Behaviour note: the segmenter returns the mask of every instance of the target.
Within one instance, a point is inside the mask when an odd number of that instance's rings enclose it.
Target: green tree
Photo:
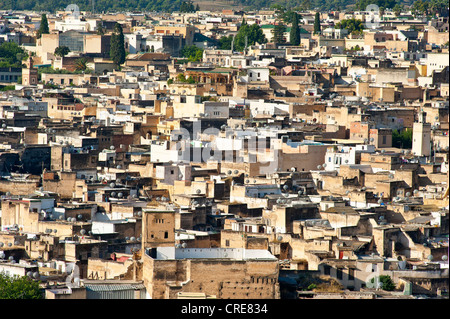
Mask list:
[[[448,0],[431,0],[430,3],[430,9],[432,13],[432,14],[437,15],[441,17],[448,17],[449,15],[449,4]]]
[[[88,61],[87,59],[83,57],[76,60],[75,65],[75,69],[78,71],[86,71],[88,69],[87,65]]]
[[[392,11],[393,9],[394,14],[396,17],[400,16],[400,15],[403,10],[403,5],[401,4],[397,4],[393,7]]]
[[[103,22],[101,21],[97,21],[96,26],[98,36],[99,35],[104,35],[105,31],[103,26]]]
[[[350,19],[346,19],[342,20],[335,25],[335,29],[347,29],[349,33],[361,33],[364,28],[364,25],[362,21],[358,19],[352,18]]]
[[[184,13],[191,12],[195,12],[195,7],[192,1],[182,1],[180,7],[180,12],[186,12]]]
[[[430,2],[426,1],[418,0],[414,2],[411,7],[411,13],[416,17],[422,15],[428,15],[430,10]]]
[[[110,58],[119,66],[125,62],[126,52],[125,54],[124,37],[123,30],[122,26],[118,23],[116,23],[111,36]]]
[[[239,30],[234,39],[233,50],[238,51],[243,51],[247,43],[247,46],[253,45],[256,43],[263,43],[267,42],[263,32],[260,26],[256,24],[248,25],[244,18],[239,29]],[[231,38],[230,45],[230,49],[231,47],[232,36]]]
[[[41,19],[40,26],[37,33],[37,37],[40,38],[42,34],[49,34],[49,27],[47,18],[46,14],[42,14]]]
[[[296,45],[296,46],[300,44],[300,35],[299,18],[297,13],[295,13],[291,28],[290,35],[290,42],[292,45]]]
[[[379,282],[382,284],[381,289],[388,291],[392,291],[395,289],[395,285],[390,276],[386,275],[380,275],[379,278]],[[375,281],[375,279],[373,277],[371,281],[373,284]]]
[[[320,13],[318,12],[315,13],[314,26],[314,34],[320,34],[321,32],[320,15]]]
[[[405,129],[400,132],[397,130],[393,130],[392,133],[392,143],[393,147],[399,148],[410,149],[412,146],[412,130],[410,129]]]
[[[62,57],[66,56],[70,51],[69,47],[65,46],[59,46],[55,49],[54,54],[59,56]]]
[[[272,41],[276,44],[282,44],[286,42],[286,39],[284,34],[286,31],[286,25],[285,25],[280,21],[275,25],[272,31],[273,37]]]
[[[231,48],[231,44],[233,40],[233,36],[229,35],[231,36],[224,36],[219,39],[217,44],[219,49],[226,50],[230,50]]]
[[[17,43],[13,42],[3,42],[0,46],[0,67],[22,67],[22,61],[26,59],[28,55]]]
[[[0,299],[43,299],[43,295],[39,286],[39,282],[33,280],[26,276],[15,276],[11,277],[2,272],[0,274]]]
[[[192,46],[185,46],[181,51],[181,55],[184,57],[189,59],[187,60],[194,62],[201,61],[201,60],[203,56],[203,49],[200,48],[194,45],[190,45]]]

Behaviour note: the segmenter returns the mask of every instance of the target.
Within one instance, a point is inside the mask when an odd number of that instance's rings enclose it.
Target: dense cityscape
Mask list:
[[[271,5],[269,1],[229,1],[130,1],[126,4],[102,1],[73,1],[55,8],[48,2],[19,1],[0,4],[0,299],[257,299],[261,300],[294,299],[448,299],[449,207],[449,3],[439,0],[395,1],[288,1]],[[231,311],[268,312],[263,304],[248,308],[225,308]],[[181,313],[213,313],[214,309],[192,308],[191,303]]]

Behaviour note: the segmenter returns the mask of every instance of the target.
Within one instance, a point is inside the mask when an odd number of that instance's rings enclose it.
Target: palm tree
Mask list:
[[[85,71],[87,69],[87,65],[88,61],[86,58],[79,58],[78,60],[77,58],[75,65],[75,69],[78,71]]]

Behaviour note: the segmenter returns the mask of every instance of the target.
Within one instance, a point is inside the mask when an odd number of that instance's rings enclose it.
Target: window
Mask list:
[[[227,240],[225,242],[226,247],[229,247],[230,246],[230,242],[231,241]]]
[[[168,231],[164,232],[164,238],[167,239],[168,237],[168,232],[166,232]]]
[[[330,273],[331,267],[328,265],[324,265],[324,275],[330,275]]]
[[[343,273],[342,269],[337,269],[336,274],[338,280],[342,280],[343,278]]]
[[[348,280],[354,280],[354,272],[355,272],[353,268],[350,268],[348,274]]]

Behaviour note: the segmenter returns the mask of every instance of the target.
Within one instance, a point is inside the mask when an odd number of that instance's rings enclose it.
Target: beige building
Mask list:
[[[279,299],[278,270],[278,260],[266,250],[230,248],[209,248],[205,249],[195,248],[160,247],[155,249],[145,250],[143,257],[143,277],[149,299],[176,299],[178,293],[202,293],[215,296],[219,299]]]
[[[156,207],[154,208],[143,208],[142,213],[142,248],[144,249],[148,248],[173,246],[175,242],[175,229],[177,214],[174,210],[168,210],[164,207]]]
[[[421,156],[431,156],[431,124],[426,122],[426,113],[421,112],[419,115],[419,121],[413,124],[412,151],[414,155]]]

